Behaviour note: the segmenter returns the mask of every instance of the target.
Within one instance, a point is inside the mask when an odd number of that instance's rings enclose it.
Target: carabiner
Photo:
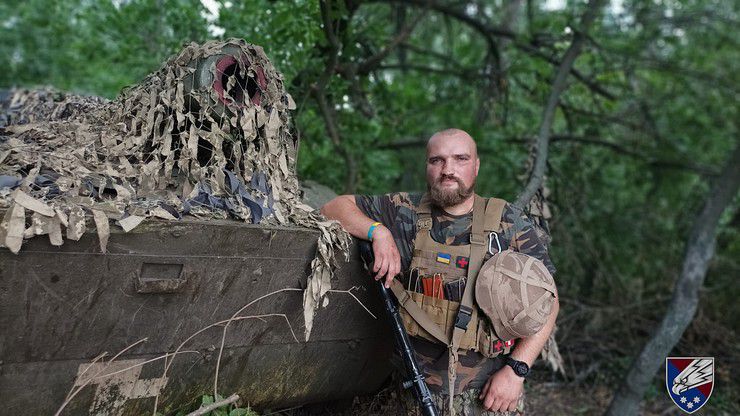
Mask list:
[[[498,234],[495,232],[491,232],[489,235],[489,243],[488,250],[489,254],[493,255],[497,254],[492,251],[493,247],[493,238],[495,237],[496,244],[498,249],[497,253],[499,253],[502,251],[501,245]]]

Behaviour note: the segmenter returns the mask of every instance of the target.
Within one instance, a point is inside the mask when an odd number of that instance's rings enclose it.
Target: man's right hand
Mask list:
[[[390,230],[383,225],[379,225],[372,232],[372,244],[375,260],[372,270],[377,281],[384,278],[386,288],[389,288],[393,278],[400,272],[401,264],[399,252]],[[322,214],[331,219],[338,220],[351,235],[364,240],[371,239],[368,235],[369,228],[376,220],[368,217],[357,207],[355,197],[351,195],[340,195],[324,205],[321,210]]]
[[[384,278],[386,288],[390,288],[391,283],[394,277],[400,273],[401,266],[400,255],[394,239],[389,229],[381,225],[376,228],[373,233],[372,245],[375,260],[372,269],[375,274],[375,280],[380,280]]]

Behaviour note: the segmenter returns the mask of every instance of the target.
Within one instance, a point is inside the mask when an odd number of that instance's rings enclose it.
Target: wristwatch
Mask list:
[[[525,378],[529,374],[530,370],[529,366],[525,362],[514,359],[509,356],[505,356],[505,364],[510,366],[514,371],[516,375]]]

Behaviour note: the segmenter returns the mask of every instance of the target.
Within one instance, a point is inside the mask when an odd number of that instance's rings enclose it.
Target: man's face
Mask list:
[[[427,145],[427,154],[426,177],[432,201],[443,208],[456,205],[464,201],[472,195],[480,163],[478,158],[475,144],[472,138],[464,132],[460,131],[455,133],[439,133],[432,136]]]

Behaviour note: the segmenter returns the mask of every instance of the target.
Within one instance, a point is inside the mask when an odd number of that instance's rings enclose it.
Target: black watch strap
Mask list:
[[[514,371],[517,376],[524,378],[529,374],[530,370],[529,366],[525,362],[516,360],[509,356],[505,356],[505,364],[510,366]]]

